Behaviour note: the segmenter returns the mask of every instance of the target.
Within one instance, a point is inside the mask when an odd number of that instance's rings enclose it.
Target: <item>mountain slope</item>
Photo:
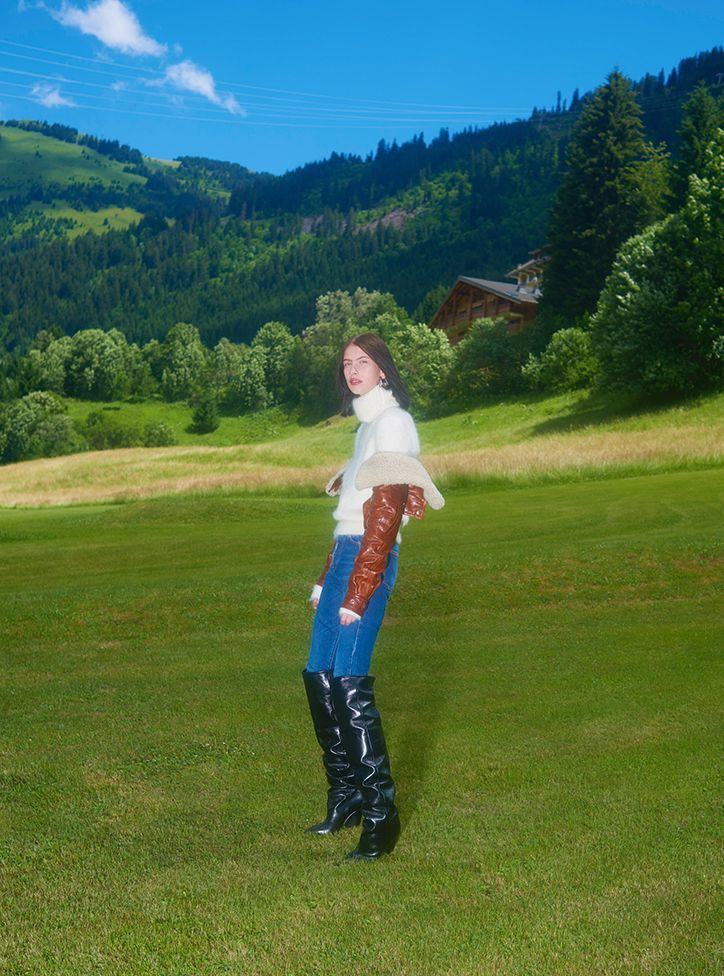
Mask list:
[[[280,318],[297,333],[313,320],[315,297],[325,291],[363,286],[392,292],[411,312],[431,289],[462,274],[498,279],[545,239],[549,210],[564,168],[566,145],[585,98],[575,95],[567,109],[535,112],[530,120],[450,135],[444,131],[428,145],[420,136],[401,146],[381,144],[369,158],[336,155],[279,177],[253,173],[235,164],[184,156],[174,168],[144,160],[121,165],[77,146],[58,148],[56,161],[48,149],[49,173],[57,172],[61,155],[74,150],[63,180],[39,180],[17,198],[6,195],[3,226],[6,248],[0,260],[0,338],[11,348],[25,348],[39,328],[55,325],[69,333],[85,326],[116,327],[140,342],[163,335],[177,320],[195,323],[208,345],[222,336],[248,342],[263,322]],[[712,82],[724,67],[724,51],[718,48],[683,62],[667,76],[647,76],[635,85],[651,135],[673,141],[686,95],[701,78]],[[36,217],[28,231],[26,208],[59,201],[89,213],[106,233],[69,240],[62,226],[49,231],[44,217]],[[97,218],[101,208],[113,206],[144,215],[136,226],[120,232]],[[0,132],[6,151],[18,137],[5,125]],[[74,172],[83,163],[83,180]]]

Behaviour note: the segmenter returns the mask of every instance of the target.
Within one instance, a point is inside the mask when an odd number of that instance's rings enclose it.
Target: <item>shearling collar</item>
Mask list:
[[[352,403],[355,414],[360,422],[371,422],[385,410],[390,407],[399,405],[391,390],[384,388],[378,384],[365,394],[355,397]]]

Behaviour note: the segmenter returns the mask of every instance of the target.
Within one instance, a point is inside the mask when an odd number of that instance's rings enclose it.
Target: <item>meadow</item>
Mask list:
[[[405,528],[398,581],[373,660],[404,829],[395,853],[375,864],[344,862],[356,831],[319,839],[302,831],[323,812],[325,784],[301,683],[312,613],[306,597],[326,555],[333,500],[278,490],[275,495],[222,491],[83,505],[0,510],[0,652],[4,672],[0,764],[0,971],[11,976],[196,976],[354,973],[450,976],[709,976],[717,971],[720,928],[717,773],[721,692],[723,472],[702,467],[559,481],[447,485],[447,507]]]
[[[423,455],[435,477],[447,485],[519,486],[721,466],[724,455],[724,394],[695,398],[687,402],[643,408],[637,402],[617,397],[596,398],[582,392],[488,403],[462,413],[419,423]],[[312,425],[279,408],[240,416],[223,416],[217,431],[201,435],[191,432],[191,411],[187,404],[152,401],[101,404],[68,399],[69,416],[82,423],[91,411],[102,411],[124,425],[142,428],[161,419],[172,429],[178,446],[163,448],[129,448],[23,462],[0,468],[0,506],[92,503],[177,493],[229,491],[275,494],[280,490],[315,497],[329,476],[352,452],[355,418],[334,417]]]
[[[64,142],[39,133],[2,125],[0,129],[0,201],[26,194],[35,185],[56,184],[59,197],[51,202],[32,201],[26,206],[23,219],[18,219],[12,234],[17,235],[32,228],[33,220],[41,216],[69,221],[66,231],[68,237],[72,238],[89,231],[100,233],[109,229],[124,229],[142,218],[142,213],[128,206],[104,206],[94,210],[69,204],[63,197],[64,191],[87,184],[98,184],[106,187],[115,186],[120,192],[134,185],[144,185],[144,178],[126,171],[123,164],[82,145]],[[158,170],[162,169],[161,165],[148,160],[147,167]]]
[[[0,130],[0,199],[25,191],[34,184],[43,181],[60,184],[85,183],[97,181],[107,186],[113,183],[123,187],[144,182],[142,178],[124,170],[123,164],[102,155],[87,147],[50,138],[40,133],[4,126]]]

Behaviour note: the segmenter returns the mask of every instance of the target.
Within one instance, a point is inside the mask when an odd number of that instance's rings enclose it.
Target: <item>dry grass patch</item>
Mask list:
[[[23,462],[0,469],[0,505],[7,507],[59,505],[130,500],[149,496],[182,493],[205,493],[222,490],[271,491],[277,489],[319,492],[337,462],[305,464],[304,439],[299,437],[269,444],[226,447],[179,446],[170,448],[132,448]],[[514,481],[634,468],[647,472],[684,464],[717,464],[724,456],[724,427],[699,425],[639,431],[610,431],[545,435],[520,444],[426,454],[424,458],[434,476],[442,482],[459,479]]]
[[[429,458],[431,469],[440,476],[498,477],[515,479],[538,475],[624,467],[661,468],[673,463],[700,462],[717,463],[724,455],[724,429],[692,426],[679,428],[639,431],[608,431],[595,433],[552,435],[529,440],[524,443],[500,447],[439,454]]]

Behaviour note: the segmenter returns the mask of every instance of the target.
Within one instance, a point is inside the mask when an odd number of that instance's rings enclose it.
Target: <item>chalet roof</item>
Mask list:
[[[522,263],[506,274],[506,277],[517,277],[521,272],[528,271],[537,271],[539,274],[543,272],[544,265],[550,261],[549,247],[546,246],[529,252],[530,257],[528,261]]]
[[[550,258],[542,258],[538,259],[532,259],[517,266],[511,271],[507,273],[507,276],[515,277],[519,273],[526,270],[535,271],[533,270],[541,271],[549,259]]]
[[[516,303],[537,304],[539,295],[529,291],[524,291],[516,284],[511,283],[487,280],[464,276],[459,276],[457,280],[467,283],[484,290]]]

